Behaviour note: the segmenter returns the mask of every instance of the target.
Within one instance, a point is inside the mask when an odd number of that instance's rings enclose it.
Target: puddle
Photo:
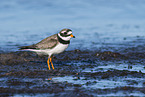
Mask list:
[[[30,93],[32,94],[17,94],[12,96],[15,97],[34,97],[32,96],[39,97],[54,97],[54,96],[53,92],[52,94],[48,93],[40,94],[36,94]]]
[[[119,78],[107,79],[108,80],[99,79],[88,79],[90,78],[86,79],[85,77],[80,77],[78,80],[77,77],[67,76],[64,77],[56,77],[52,79],[53,81],[60,82],[66,82],[74,84],[78,84],[87,89],[107,89],[119,87],[129,86],[132,87],[143,87],[143,83],[145,79],[143,78],[124,78],[126,77],[122,78],[117,77]],[[138,82],[133,82],[136,81]]]
[[[105,94],[104,95],[102,94],[97,96],[106,96],[104,97],[109,96],[114,96],[112,97],[117,96],[119,97],[120,96],[140,96],[138,97],[142,96],[143,97],[144,95],[145,94],[137,91],[135,91],[128,93],[127,94],[125,90],[124,92],[119,92],[115,93]]]
[[[108,64],[104,66],[98,66],[91,69],[90,68],[86,68],[86,69],[82,71],[84,72],[96,72],[100,71],[101,72],[105,72],[112,69],[121,70],[135,71],[145,73],[145,66],[140,64],[136,64],[132,65],[123,63],[118,64],[116,63],[117,64],[113,63],[109,64],[111,63]]]

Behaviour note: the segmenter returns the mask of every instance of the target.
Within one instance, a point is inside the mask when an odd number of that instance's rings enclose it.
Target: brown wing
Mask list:
[[[57,34],[53,35],[44,39],[38,43],[33,45],[21,47],[21,49],[50,49],[57,45],[58,41],[57,38]]]

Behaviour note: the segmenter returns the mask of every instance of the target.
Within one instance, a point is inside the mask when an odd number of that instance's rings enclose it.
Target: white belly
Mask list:
[[[60,44],[56,44],[58,45],[52,49],[38,50],[31,49],[27,49],[27,50],[37,52],[39,54],[46,54],[50,56],[53,54],[58,54],[62,52],[67,48],[69,44],[64,44],[58,43]]]
[[[68,44],[63,44],[59,43],[57,46],[52,49],[45,50],[43,51],[49,55],[56,54],[58,54],[64,51],[68,46]]]
[[[68,46],[68,44],[59,44],[51,50],[48,52],[52,52],[54,54],[58,54],[64,51]]]

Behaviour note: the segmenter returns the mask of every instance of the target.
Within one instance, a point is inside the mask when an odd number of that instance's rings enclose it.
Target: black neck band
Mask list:
[[[66,41],[62,39],[57,35],[58,41],[63,44],[69,44],[70,42],[71,41]]]

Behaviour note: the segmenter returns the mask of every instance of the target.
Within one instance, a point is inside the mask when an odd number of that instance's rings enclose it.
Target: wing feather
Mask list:
[[[56,33],[55,35],[53,35],[44,39],[36,44],[35,44],[28,46],[24,46],[20,48],[22,49],[50,49],[57,45],[58,42],[57,35]]]

